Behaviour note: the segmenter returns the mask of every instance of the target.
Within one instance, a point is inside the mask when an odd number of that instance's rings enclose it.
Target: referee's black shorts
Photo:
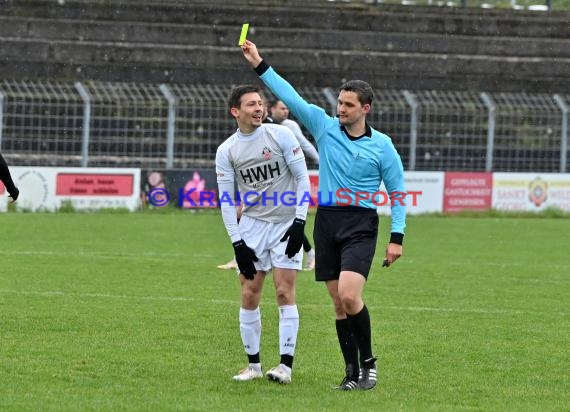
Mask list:
[[[352,206],[318,206],[315,223],[314,235],[316,259],[315,264],[315,276],[317,281],[338,280],[341,271],[353,271],[361,274],[367,279],[375,252],[378,230],[378,215],[375,209]]]

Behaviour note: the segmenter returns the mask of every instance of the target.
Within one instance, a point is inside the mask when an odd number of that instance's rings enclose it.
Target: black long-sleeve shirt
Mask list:
[[[19,191],[16,187],[13,181],[7,164],[5,160],[0,153],[0,179],[5,185],[8,192],[13,199],[15,199],[18,197]]]

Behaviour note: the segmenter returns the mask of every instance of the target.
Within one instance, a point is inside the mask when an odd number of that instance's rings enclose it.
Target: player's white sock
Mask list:
[[[299,315],[297,305],[284,305],[279,307],[279,312],[280,316],[279,325],[280,354],[293,356],[294,355],[299,325]]]
[[[257,309],[251,310],[240,308],[239,316],[240,326],[240,331],[245,351],[248,355],[254,355],[260,352],[261,323],[261,319],[259,307]]]

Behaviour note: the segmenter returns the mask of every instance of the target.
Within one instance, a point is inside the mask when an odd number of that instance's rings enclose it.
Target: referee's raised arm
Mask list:
[[[327,114],[324,109],[308,102],[301,96],[291,84],[282,77],[261,57],[255,44],[248,40],[241,47],[245,58],[259,77],[275,96],[285,103],[290,111],[306,128],[318,144],[321,132],[335,122],[335,119]]]

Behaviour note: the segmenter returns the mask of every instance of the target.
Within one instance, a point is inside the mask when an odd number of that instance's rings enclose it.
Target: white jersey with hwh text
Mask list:
[[[263,124],[250,134],[244,134],[239,129],[223,143],[219,147],[216,154],[216,164],[217,180],[220,190],[220,202],[222,208],[235,199],[233,189],[236,181],[244,214],[257,219],[274,223],[288,221],[295,217],[298,211],[296,206],[282,201],[296,196],[298,188],[297,164],[305,164],[304,154],[297,140],[290,130],[282,126],[270,124]],[[306,165],[304,171],[306,176]]]

